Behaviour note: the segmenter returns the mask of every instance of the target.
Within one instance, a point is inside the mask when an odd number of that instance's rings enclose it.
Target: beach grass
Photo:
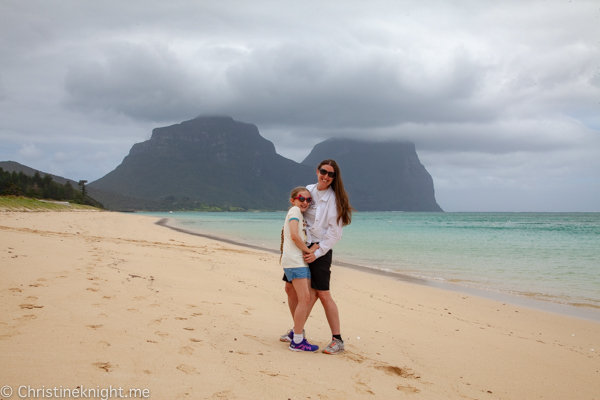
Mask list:
[[[0,211],[11,211],[15,212],[24,211],[40,212],[59,211],[100,211],[102,210],[91,206],[72,203],[47,200],[42,200],[18,196],[0,196]]]

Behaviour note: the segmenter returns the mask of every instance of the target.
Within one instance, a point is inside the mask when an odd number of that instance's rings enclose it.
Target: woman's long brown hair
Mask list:
[[[352,212],[356,211],[350,204],[349,199],[344,187],[340,169],[335,160],[331,159],[327,159],[318,164],[317,171],[324,165],[328,165],[334,168],[335,177],[331,185],[336,197],[336,205],[338,216],[337,222],[342,222],[342,226],[350,225],[352,218]]]

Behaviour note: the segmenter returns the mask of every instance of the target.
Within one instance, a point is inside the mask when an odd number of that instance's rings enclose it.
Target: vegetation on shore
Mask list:
[[[64,185],[53,180],[51,176],[47,174],[43,177],[37,170],[33,176],[29,176],[22,172],[12,172],[4,171],[0,166],[0,195],[5,196],[23,196],[34,199],[45,199],[92,206],[103,209],[103,205],[86,194],[85,181],[80,182],[81,190],[75,189],[68,180]]]
[[[11,211],[15,212],[22,211],[35,211],[39,212],[50,211],[101,211],[101,209],[92,206],[66,202],[62,202],[36,199],[19,196],[0,196],[0,211]]]

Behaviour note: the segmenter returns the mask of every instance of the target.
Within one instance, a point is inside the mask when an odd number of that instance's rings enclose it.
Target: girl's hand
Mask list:
[[[309,254],[311,254],[315,252],[316,250],[320,248],[319,244],[313,244],[309,249]]]

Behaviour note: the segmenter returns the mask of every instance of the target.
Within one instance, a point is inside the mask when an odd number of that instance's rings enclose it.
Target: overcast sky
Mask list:
[[[202,115],[228,115],[239,121],[256,124],[263,136],[273,142],[280,155],[302,162],[315,144],[330,137],[370,138],[377,140],[408,140],[415,143],[420,160],[433,177],[438,204],[446,211],[600,211],[600,2],[579,0],[367,1],[327,1],[85,0],[0,0],[0,161],[12,160],[46,172],[74,179],[96,180],[118,166],[133,144],[149,139],[153,128],[177,123]]]

